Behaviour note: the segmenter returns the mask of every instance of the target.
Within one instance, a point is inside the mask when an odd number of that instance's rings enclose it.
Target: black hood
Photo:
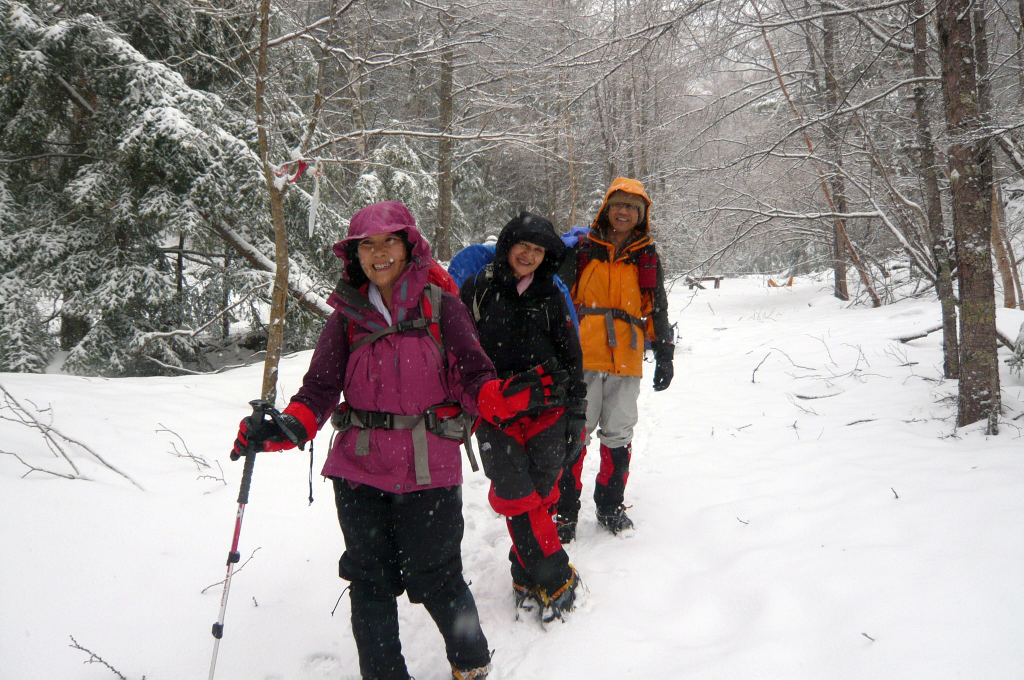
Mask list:
[[[545,248],[545,258],[534,273],[534,281],[551,281],[566,257],[567,248],[549,220],[527,212],[522,212],[507,223],[499,235],[495,250],[495,274],[503,279],[514,278],[511,267],[508,263],[508,257],[511,247],[517,243],[525,241]]]

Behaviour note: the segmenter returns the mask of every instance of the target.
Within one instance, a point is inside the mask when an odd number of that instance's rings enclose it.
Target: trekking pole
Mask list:
[[[215,641],[209,676],[209,680],[213,680],[214,676],[220,641],[223,635],[224,622],[231,579],[233,572],[232,566],[240,561],[238,546],[245,506],[248,502],[248,498],[256,452],[249,445],[244,455],[245,460],[238,499],[238,507],[232,543],[227,562],[227,571],[221,601],[218,620],[213,626],[212,631]],[[281,428],[286,437],[298,446],[300,442],[294,432],[283,423],[277,410],[265,400],[254,400],[249,402],[253,409],[248,430],[252,430],[256,424],[260,423],[269,415]],[[236,460],[242,455],[232,452],[230,456],[231,460]]]

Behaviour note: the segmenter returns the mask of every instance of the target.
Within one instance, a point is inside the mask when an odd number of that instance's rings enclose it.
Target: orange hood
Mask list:
[[[646,193],[642,183],[636,180],[624,177],[619,177],[613,180],[607,191],[600,209],[591,226],[600,234],[604,233],[604,228],[607,224],[606,214],[609,198],[617,191],[621,191],[639,196],[644,200],[646,206],[643,219],[634,229],[641,234],[649,233],[651,200]],[[604,224],[599,223],[605,215]]]

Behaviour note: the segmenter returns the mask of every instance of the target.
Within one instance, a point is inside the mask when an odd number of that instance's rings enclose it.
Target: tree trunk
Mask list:
[[[260,35],[255,98],[255,106],[260,156],[270,199],[271,215],[275,236],[275,258],[276,270],[272,294],[267,353],[265,360],[261,397],[272,404],[275,400],[280,357],[284,343],[284,324],[287,311],[288,277],[288,258],[287,235],[283,206],[283,192],[277,188],[273,171],[269,163],[269,144],[266,127],[264,98],[267,71],[270,0],[260,0]]]
[[[451,259],[453,247],[451,230],[453,179],[452,175],[454,144],[450,137],[442,136],[438,143],[438,194],[436,216],[437,223],[433,241],[435,258],[446,261]],[[441,52],[441,59],[439,81],[439,119],[438,130],[443,135],[448,135],[452,132],[453,112],[453,90],[454,52],[450,47]],[[443,40],[449,40],[449,20],[446,14],[442,14]]]
[[[1017,305],[1012,267],[1008,255],[999,219],[998,200],[997,193],[993,185],[991,193],[992,197],[991,202],[991,239],[995,261],[999,271],[1003,290],[1003,308],[1015,309]]]
[[[828,116],[824,128],[824,141],[829,160],[833,165],[829,171],[828,178],[836,211],[844,214],[847,210],[844,177],[839,171],[842,167],[842,154],[840,133],[837,127],[838,122],[835,115],[840,101],[839,85],[835,76],[837,64],[836,57],[836,18],[827,15],[823,20],[823,50],[822,54],[825,86],[825,104]],[[846,259],[841,222],[837,220],[833,227],[834,296],[844,301],[849,300]]]
[[[574,158],[573,134],[569,109],[566,106],[564,110],[568,159],[569,182],[570,186],[568,224],[569,229],[576,226],[576,207],[578,200],[579,193]]]
[[[1006,223],[1006,217],[1001,195],[996,186],[993,208],[995,216],[995,223],[1005,250],[1015,291],[1018,308],[1024,309],[1024,291],[1022,287],[1018,266],[1018,261],[1013,250],[1013,246],[1005,227]]]
[[[221,301],[223,310],[227,308],[230,304],[231,287],[229,283],[229,278],[228,274],[231,261],[230,255],[224,254],[224,275],[222,279]],[[230,336],[231,322],[231,314],[224,314],[221,319],[221,332],[222,338],[226,340]]]
[[[949,163],[961,306],[960,322],[961,358],[957,423],[960,427],[987,418],[989,434],[997,433],[1000,402],[996,340],[994,293],[991,246],[990,186],[986,185],[985,166],[990,151],[988,145],[980,141],[982,130],[982,113],[979,106],[977,74],[970,14],[970,0],[938,0],[937,11],[940,54],[947,129],[950,138]]]
[[[936,290],[942,312],[944,375],[947,379],[957,379],[959,375],[959,346],[956,302],[952,276],[952,264],[950,242],[943,216],[934,142],[930,128],[930,118],[926,82],[919,82],[914,85],[913,92],[917,125],[916,133],[919,150],[919,171],[923,180],[925,209],[931,240],[931,249],[936,265]],[[914,44],[913,67],[915,79],[925,77],[929,74],[927,61],[928,49],[928,35],[924,0],[914,0]]]
[[[1018,0],[1018,11],[1020,22],[1016,29],[1016,51],[1018,62],[1018,92],[1017,100],[1019,105],[1024,106],[1024,0]]]

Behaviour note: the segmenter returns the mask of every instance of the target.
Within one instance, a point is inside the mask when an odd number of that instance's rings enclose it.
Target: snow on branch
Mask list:
[[[148,345],[154,340],[181,337],[193,339],[216,322],[227,313],[244,303],[256,292],[269,286],[271,282],[256,286],[245,292],[238,301],[222,310],[207,322],[195,330],[185,329],[163,332],[150,332],[141,334],[133,340],[134,351],[137,355],[141,355]]]
[[[835,2],[825,2],[824,4],[840,8],[838,9],[776,22],[759,21],[754,23],[741,22],[730,19],[730,23],[749,28],[763,29],[780,28],[813,21],[824,18],[844,16],[876,11],[909,4],[912,0],[892,0],[881,4],[858,7],[847,7]],[[913,46],[909,46],[908,51],[912,50]]]
[[[248,242],[234,229],[220,220],[208,219],[207,223],[213,231],[236,249],[247,261],[264,272],[273,273],[276,268],[274,262],[268,258],[253,245]],[[313,283],[303,274],[289,273],[288,293],[308,310],[326,319],[332,315],[334,310],[327,303],[326,299],[313,292]],[[296,265],[291,262],[290,271],[297,271]]]

